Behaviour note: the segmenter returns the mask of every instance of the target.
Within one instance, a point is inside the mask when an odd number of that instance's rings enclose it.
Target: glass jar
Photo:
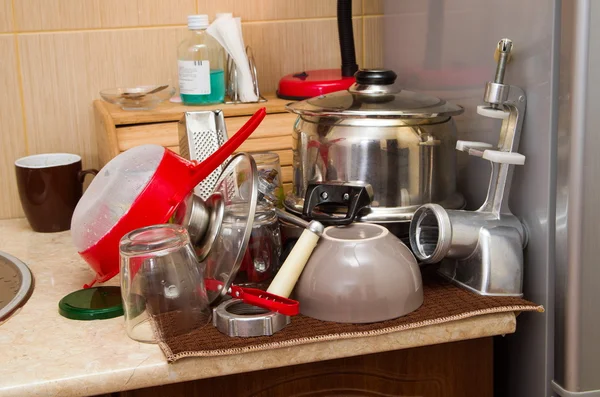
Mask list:
[[[268,200],[280,208],[283,208],[284,195],[283,188],[280,161],[279,155],[277,153],[269,152],[251,153],[251,155],[256,163],[259,174],[259,191],[266,196]]]
[[[280,260],[281,252],[281,238],[278,220],[274,206],[265,202],[259,202],[256,209],[253,226],[248,246],[237,275],[234,284],[241,286],[261,289],[266,290],[270,283],[281,266]]]

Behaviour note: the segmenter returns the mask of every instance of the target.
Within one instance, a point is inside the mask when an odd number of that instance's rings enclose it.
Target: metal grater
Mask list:
[[[207,158],[219,148],[228,138],[223,113],[220,109],[212,111],[203,111],[185,112],[183,117],[179,123],[179,142],[180,154],[185,158],[201,162]],[[203,181],[195,188],[194,193],[203,199],[207,199],[212,192],[219,176],[223,170],[223,165],[220,165]]]

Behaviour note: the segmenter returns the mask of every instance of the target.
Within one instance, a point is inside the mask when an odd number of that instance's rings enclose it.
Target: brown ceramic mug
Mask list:
[[[17,183],[21,203],[25,214],[33,230],[37,232],[56,232],[69,230],[72,216],[75,208],[82,195],[84,177],[88,174],[95,175],[99,171],[91,169],[82,170],[81,156],[65,153],[50,153],[29,156],[18,159],[15,163]]]

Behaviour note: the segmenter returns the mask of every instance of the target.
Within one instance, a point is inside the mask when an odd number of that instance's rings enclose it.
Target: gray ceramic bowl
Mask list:
[[[409,313],[420,307],[423,302],[423,290],[420,270],[412,253],[402,242],[385,228],[376,224],[355,223],[344,227],[327,227],[322,237],[307,263],[295,288],[295,297],[300,303],[300,313],[320,320],[347,323],[369,323],[393,319]]]

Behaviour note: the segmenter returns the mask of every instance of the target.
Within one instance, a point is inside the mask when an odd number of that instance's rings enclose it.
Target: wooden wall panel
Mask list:
[[[187,15],[196,13],[196,7],[195,0],[55,0],[19,0],[14,2],[15,8],[16,27],[20,31],[35,31],[89,29],[159,25],[185,24],[187,20]]]
[[[383,14],[383,0],[363,0],[363,11],[364,15]]]
[[[20,31],[33,31],[48,30],[101,28],[100,11],[100,5],[99,0],[19,0],[14,2],[15,10],[15,17],[16,29]]]
[[[337,31],[337,22],[333,19],[301,21],[253,23],[244,25],[243,30],[245,42],[252,47],[257,65],[260,87],[263,92],[272,92],[276,91],[279,79],[284,75],[305,70],[332,68],[340,68],[341,61]],[[357,58],[360,64],[363,51],[362,18],[354,18],[353,25]]]
[[[22,110],[19,98],[18,73],[16,57],[0,56],[0,148],[2,152],[0,158],[0,219],[21,216],[22,212],[18,195],[15,176],[14,161],[18,158],[26,155],[26,142],[24,126],[22,120]],[[0,36],[0,54],[10,54],[15,52],[15,42],[12,35]]]
[[[187,23],[187,15],[196,14],[196,7],[195,0],[139,0],[135,1],[127,0],[101,0],[101,18],[103,27],[134,26],[171,25],[179,25]]]
[[[364,17],[363,21],[364,25],[364,63],[362,66],[365,68],[380,68],[384,67],[383,58],[383,17],[379,16],[374,16],[370,17]]]
[[[102,32],[79,32],[25,35],[19,36],[27,123],[30,136],[29,149],[31,153],[54,151],[73,152],[82,155],[86,167],[97,167],[97,148],[94,134],[92,101],[99,96],[98,92],[103,88],[129,84],[147,84],[176,81],[176,60],[165,60],[185,34],[185,28],[170,28],[169,29],[121,30]]]
[[[199,13],[208,14],[211,19],[219,12],[233,12],[235,16],[241,17],[243,21],[254,21],[277,20],[298,19],[315,18],[336,17],[337,9],[335,0],[289,0],[285,1],[285,7],[281,6],[281,0],[222,0],[218,1],[210,0],[198,0],[198,9]],[[353,15],[361,15],[362,9],[362,0],[353,0]]]
[[[13,21],[12,4],[11,0],[0,0],[0,32],[11,32],[13,29]]]

